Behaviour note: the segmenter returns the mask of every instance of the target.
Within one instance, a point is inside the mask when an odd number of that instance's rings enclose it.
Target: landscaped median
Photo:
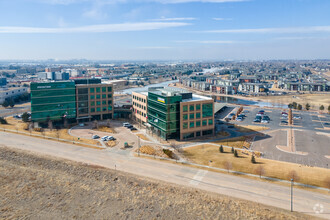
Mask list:
[[[230,171],[235,171],[253,174],[266,177],[287,180],[294,178],[296,182],[303,184],[326,188],[330,188],[330,175],[328,169],[316,167],[310,167],[298,164],[265,159],[261,158],[255,157],[256,163],[252,163],[251,160],[252,156],[245,154],[243,150],[237,150],[238,157],[235,157],[231,148],[223,147],[224,152],[220,153],[220,145],[218,146],[207,144],[200,145],[184,149],[184,155],[190,162],[202,165],[224,169]]]

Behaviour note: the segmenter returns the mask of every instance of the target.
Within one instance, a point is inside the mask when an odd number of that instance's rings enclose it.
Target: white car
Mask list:
[[[126,122],[122,124],[124,125],[122,126],[126,127],[130,126],[130,123]]]
[[[301,116],[294,116],[293,119],[301,119]]]
[[[109,136],[105,136],[100,139],[103,141],[107,141],[108,137]]]
[[[265,123],[265,124],[270,122],[268,121],[270,120],[261,120],[261,123]]]

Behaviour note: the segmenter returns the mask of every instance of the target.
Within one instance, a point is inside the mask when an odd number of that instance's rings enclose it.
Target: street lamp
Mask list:
[[[293,183],[293,178],[291,178],[291,212],[293,212],[293,185],[294,181]]]

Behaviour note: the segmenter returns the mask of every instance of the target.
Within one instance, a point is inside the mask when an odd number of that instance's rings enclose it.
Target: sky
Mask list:
[[[179,61],[192,60],[258,60],[281,59],[330,59],[330,0],[0,0],[0,60],[22,59],[26,60],[37,59],[57,59],[124,60],[175,60]]]

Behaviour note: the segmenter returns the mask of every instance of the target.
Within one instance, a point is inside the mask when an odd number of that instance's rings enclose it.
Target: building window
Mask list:
[[[102,105],[106,105],[106,101],[104,101],[106,100],[102,101]]]
[[[96,95],[96,99],[100,99],[100,95]]]
[[[203,118],[208,117],[213,117],[213,103],[206,103],[208,104],[203,104],[202,107],[202,116]]]
[[[188,120],[188,115],[186,114],[183,115],[183,120]]]
[[[97,93],[100,93],[100,87],[97,87],[96,90]]]
[[[101,110],[100,106],[99,108],[98,106],[96,110],[98,111],[96,112],[98,112],[102,111]]]
[[[102,94],[102,99],[106,99],[106,94]]]
[[[189,119],[194,119],[194,113],[190,113],[192,114],[189,114]]]
[[[102,92],[106,92],[106,87],[102,87]]]
[[[189,108],[190,111],[194,111],[194,105],[190,105]]]
[[[95,88],[90,88],[90,93],[94,93],[95,92]]]
[[[96,102],[97,105],[101,105],[101,102],[99,101]]]
[[[212,128],[211,130],[206,130],[202,132],[203,136],[205,135],[209,135],[213,133],[213,132]]]
[[[200,110],[200,104],[196,104],[196,110]]]
[[[188,128],[188,124],[189,123],[185,122],[183,124],[183,129],[187,129]]]
[[[95,101],[92,101],[91,104],[91,106],[95,106]]]
[[[95,108],[91,108],[91,112],[95,112]]]
[[[202,122],[202,126],[207,126],[207,120],[203,120]]]
[[[213,119],[209,119],[208,122],[209,125],[213,125]]]
[[[112,87],[108,87],[108,92],[111,92],[112,91]]]
[[[200,113],[196,113],[196,119],[199,119],[200,117]]]
[[[113,96],[110,94],[108,94],[108,98],[111,98]]]
[[[196,137],[197,137],[201,136],[201,132],[199,131],[197,132],[196,133]]]
[[[95,97],[96,96],[92,95],[91,94],[90,99],[95,99]]]
[[[103,107],[102,110],[103,111],[107,111],[107,107]]]
[[[186,133],[188,134],[183,134],[183,139],[195,138],[194,137],[194,133]]]
[[[200,127],[201,126],[201,122],[200,121],[196,121],[196,127]]]
[[[108,104],[111,105],[112,103],[112,101],[110,100],[108,100]]]
[[[108,106],[108,110],[111,111],[112,111],[112,106],[110,106],[112,105]]]
[[[186,105],[184,106],[183,107],[183,112],[187,112],[188,110],[188,106]]]
[[[190,128],[194,128],[195,127],[195,123],[194,122],[190,122],[189,125]]]

